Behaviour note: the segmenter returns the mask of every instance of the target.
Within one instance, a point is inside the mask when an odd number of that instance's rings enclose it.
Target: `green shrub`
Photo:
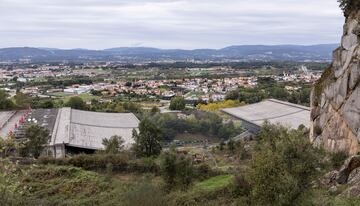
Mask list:
[[[67,107],[70,107],[74,109],[85,110],[87,110],[87,106],[83,99],[82,98],[78,96],[73,96],[75,97],[71,97],[66,104]]]
[[[19,148],[19,152],[21,156],[26,157],[31,157],[38,158],[41,154],[44,148],[44,144],[45,145],[48,143],[49,137],[49,131],[46,129],[38,125],[34,124],[27,127],[25,131],[25,137],[27,141],[24,141]]]
[[[169,152],[167,152],[163,154],[161,163],[160,167],[162,176],[169,189],[171,189],[175,187],[178,187],[183,190],[186,191],[192,182],[194,177],[194,167],[192,163],[192,161],[188,156],[184,155],[178,155],[173,151]]]
[[[297,202],[300,197],[310,189],[311,183],[315,180],[317,173],[316,168],[320,165],[321,154],[311,145],[307,136],[303,130],[290,130],[281,126],[271,125],[266,123],[258,137],[259,142],[253,155],[250,171],[248,175],[248,181],[252,187],[251,194],[253,200],[260,204],[271,205],[291,205]]]
[[[221,171],[215,170],[211,168],[208,164],[204,163],[202,163],[202,164],[194,166],[194,178],[200,180],[204,180],[221,174]]]
[[[106,169],[106,165],[110,163],[113,165],[114,171],[124,171],[127,169],[128,163],[128,158],[124,155],[114,155],[110,154],[104,155],[88,155],[82,154],[84,155],[78,155],[71,158],[68,161],[69,164],[78,167],[91,170],[102,169]]]
[[[115,136],[111,136],[108,140],[108,138],[106,138],[102,140],[102,144],[105,146],[105,150],[102,152],[105,152],[107,154],[116,154],[120,152],[124,149],[124,142],[125,142],[121,136],[113,135]]]
[[[251,190],[251,186],[244,176],[240,174],[239,174],[235,176],[234,181],[234,192],[236,196],[246,196],[246,197],[250,195]]]
[[[131,172],[148,173],[148,172],[157,174],[159,171],[159,166],[153,158],[145,158],[133,160],[129,160],[128,154],[98,154],[90,155],[82,154],[69,158],[63,158],[57,159],[49,157],[43,157],[38,160],[41,164],[69,165],[71,166],[80,167],[87,170],[95,170],[106,171],[111,163],[112,167],[112,172]]]
[[[314,84],[314,98],[313,105],[316,106],[320,103],[321,94],[322,94],[324,90],[326,85],[330,82],[334,81],[335,79],[335,75],[333,69],[332,71],[332,66],[328,66],[330,67],[326,68],[322,74],[321,78]]]
[[[169,198],[169,205],[174,206],[207,206],[212,205],[216,206],[221,205],[231,205],[231,204],[234,199],[233,199],[231,190],[227,187],[225,187],[218,190],[208,191],[189,190],[188,192],[179,192],[181,191],[171,193],[168,198]]]
[[[186,105],[185,100],[183,97],[173,97],[171,100],[169,108],[171,110],[184,110]]]
[[[344,151],[337,151],[339,152],[332,153],[331,156],[331,164],[334,169],[340,169],[340,168],[344,163],[344,161],[348,158],[348,154]]]
[[[151,183],[146,182],[142,184],[140,184],[132,188],[128,191],[123,194],[122,195],[122,201],[123,201],[121,205],[128,206],[144,206],[142,205],[151,206],[166,206],[168,205],[165,194],[158,188],[152,185]]]
[[[154,158],[150,157],[148,158],[143,158],[135,160],[130,161],[129,163],[128,172],[148,173],[153,173],[158,174],[160,170],[160,168],[158,164],[156,162]]]

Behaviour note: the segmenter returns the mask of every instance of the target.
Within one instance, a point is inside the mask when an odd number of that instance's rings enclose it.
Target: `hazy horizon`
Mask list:
[[[148,47],[166,49],[218,49],[234,45],[304,45],[327,44],[339,41],[341,34],[344,18],[336,0],[319,0],[315,2],[308,0],[274,0],[270,2],[265,0],[254,1],[248,0],[236,0],[227,2],[216,0],[200,0],[196,1],[182,0],[107,0],[100,1],[94,0],[0,0],[1,23],[0,34],[0,48],[17,47],[26,47],[72,49],[77,48],[102,50],[103,49],[121,47]]]
[[[335,45],[339,43],[325,43],[323,44],[307,44],[309,45],[303,44],[267,44],[269,45],[261,44],[254,44],[234,45],[229,45],[224,47],[218,48],[195,48],[191,49],[173,48],[160,48],[156,47],[136,46],[117,46],[109,48],[94,49],[88,48],[66,48],[48,47],[44,47],[26,46],[4,47],[0,47],[0,49],[15,48],[29,48],[46,49],[50,49],[69,50],[99,50],[99,51],[103,50],[121,48],[148,48],[166,50],[198,50],[205,49],[218,50],[223,49],[228,47],[237,46],[312,46],[331,45]]]

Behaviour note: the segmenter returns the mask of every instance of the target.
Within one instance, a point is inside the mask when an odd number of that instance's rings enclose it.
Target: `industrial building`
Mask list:
[[[68,154],[84,152],[84,153],[88,153],[104,149],[102,142],[103,138],[108,138],[114,135],[121,136],[125,142],[125,147],[129,147],[134,141],[132,138],[132,131],[138,129],[139,121],[133,113],[105,113],[82,111],[69,108],[61,108],[59,109],[43,109],[23,111],[0,112],[0,136],[4,137],[9,134],[13,133],[18,138],[22,138],[27,125],[35,123],[49,130],[50,136],[47,152],[56,157],[64,157]]]
[[[268,121],[273,124],[280,124],[291,128],[296,129],[301,125],[309,128],[310,124],[310,108],[300,105],[290,103],[273,99],[270,99],[257,103],[239,107],[224,109],[221,111],[235,118],[240,120],[242,122],[242,126],[250,132],[255,134],[259,132],[263,123],[266,121]]]

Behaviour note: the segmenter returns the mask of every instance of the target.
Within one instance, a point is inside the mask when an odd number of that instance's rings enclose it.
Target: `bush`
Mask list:
[[[184,110],[185,108],[185,99],[182,97],[174,97],[173,99],[172,97],[169,108],[171,110]]]
[[[91,170],[106,169],[107,164],[111,163],[113,166],[114,171],[126,171],[128,166],[128,158],[123,155],[78,155],[68,159],[68,164],[71,165],[82,168]]]
[[[122,201],[123,201],[121,205],[128,206],[141,206],[145,205],[150,206],[160,206],[164,205],[164,206],[168,205],[165,194],[158,188],[157,187],[152,185],[151,183],[146,182],[142,184],[140,184],[132,188],[128,191],[126,193],[122,194]]]
[[[338,0],[339,4],[340,2],[340,7],[344,12],[345,16],[348,16],[349,15],[351,11],[355,11],[355,10],[360,8],[360,2],[357,0]]]
[[[154,159],[150,158],[146,158],[134,160],[129,160],[129,157],[125,154],[103,154],[87,155],[83,154],[79,155],[69,158],[61,158],[57,159],[50,157],[42,157],[38,159],[39,163],[44,164],[67,165],[75,166],[76,167],[80,167],[87,170],[102,171],[106,171],[110,164],[112,168],[111,170],[115,172],[131,172],[148,173],[148,172],[157,174],[160,171],[159,166]]]
[[[221,174],[221,172],[213,170],[208,164],[204,163],[201,164],[194,167],[194,178],[201,180],[204,180],[211,177],[216,176],[220,174]]]
[[[84,169],[98,171],[96,170],[106,171],[111,164],[112,171],[117,172],[131,172],[148,173],[148,172],[157,174],[160,170],[158,164],[156,164],[155,160],[151,158],[146,158],[134,160],[129,160],[129,157],[125,154],[102,154],[88,155],[83,154],[68,158],[62,158],[58,159],[49,157],[42,157],[38,159],[39,163],[44,164],[69,165],[83,168]]]
[[[164,180],[168,188],[171,189],[175,187],[179,187],[180,189],[185,190],[189,187],[193,180],[194,174],[194,168],[192,164],[192,160],[188,157],[184,155],[178,155],[174,153],[176,152],[170,151],[172,152],[167,152],[163,155],[160,168],[161,168],[161,173]]]
[[[148,173],[153,173],[157,174],[160,172],[160,168],[158,164],[156,163],[155,159],[150,157],[151,158],[143,158],[135,160],[129,162],[128,172]]]
[[[161,135],[162,137],[161,131],[158,127],[153,121],[148,118],[145,118],[140,122],[139,127],[139,133],[134,128],[132,136],[135,141],[135,144],[133,144],[133,150],[139,158],[140,157],[147,157],[158,156],[161,152],[162,148],[161,143]]]
[[[331,156],[331,164],[334,169],[340,169],[340,168],[344,163],[347,158],[348,158],[348,154],[346,152],[342,151],[337,151],[339,152],[332,153]]]
[[[116,154],[123,150],[124,148],[124,142],[125,142],[121,136],[114,135],[108,139],[108,138],[103,139],[102,143],[105,147],[105,151],[104,152],[108,154]]]
[[[207,206],[212,205],[216,206],[223,205],[230,205],[233,200],[231,189],[230,191],[228,187],[226,187],[219,190],[207,191],[190,191],[186,193],[178,191],[179,192],[174,192],[169,195],[169,205],[174,206],[201,206],[199,205]]]
[[[254,153],[248,178],[249,183],[252,187],[251,194],[252,198],[260,204],[273,205],[291,205],[296,202],[301,196],[309,190],[311,183],[315,178],[317,173],[317,168],[321,159],[321,153],[311,145],[307,136],[303,130],[290,130],[281,126],[270,125],[266,123],[258,137],[259,142]]]
[[[199,104],[197,105],[197,109],[205,111],[216,111],[221,109],[235,107],[244,105],[244,103],[240,103],[239,101],[229,99],[222,102],[211,103],[207,104]]]
[[[192,161],[190,158],[183,155],[181,155],[179,159],[178,157],[176,168],[177,178],[176,178],[179,185],[182,190],[187,190],[193,180],[193,168]]]
[[[45,145],[48,143],[49,139],[49,131],[46,129],[38,125],[34,124],[26,128],[25,132],[25,136],[26,140],[19,149],[19,151],[20,155],[24,157],[28,157],[30,156],[36,158],[38,158],[42,152],[44,148],[44,144]]]
[[[251,191],[251,186],[244,176],[240,174],[238,175],[236,175],[234,179],[234,193],[238,196],[249,196]]]
[[[87,110],[87,108],[86,104],[81,97],[75,96],[76,97],[71,97],[66,104],[67,107],[70,107],[74,109],[85,110]]]

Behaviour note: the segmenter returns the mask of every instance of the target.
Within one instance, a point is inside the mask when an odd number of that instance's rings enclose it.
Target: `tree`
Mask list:
[[[185,109],[185,99],[182,97],[174,97],[173,99],[172,97],[169,108],[171,110],[181,110]]]
[[[353,10],[358,9],[360,6],[360,2],[357,0],[338,0],[339,4],[340,2],[340,7],[344,12],[345,16],[348,16],[352,9]]]
[[[32,99],[32,102],[31,107],[34,108],[41,108],[48,109],[53,108],[55,107],[54,102],[50,99],[41,99],[40,97],[36,97]]]
[[[151,108],[150,112],[151,114],[155,114],[160,112],[160,109],[156,106],[155,106]]]
[[[135,141],[134,148],[134,150],[138,156],[143,156],[147,157],[156,156],[160,154],[162,148],[161,145],[161,132],[159,128],[150,120],[146,118],[140,122],[139,129],[139,133],[135,130],[133,130],[133,137]]]
[[[114,110],[118,113],[122,113],[125,112],[125,109],[122,104],[117,104]]]
[[[224,149],[225,144],[226,145],[224,141],[221,141],[219,145],[220,152],[221,151],[225,150]]]
[[[124,146],[124,141],[122,137],[114,135],[108,139],[107,138],[103,139],[102,143],[105,147],[105,153],[110,154],[116,154],[123,150]]]
[[[234,152],[236,148],[235,147],[235,143],[233,139],[230,139],[227,144],[227,149],[231,152],[229,153],[234,153]]]
[[[177,180],[179,185],[182,190],[187,190],[187,189],[190,185],[192,183],[193,177],[193,169],[192,160],[184,155],[180,155],[176,163],[177,176]]]
[[[194,169],[193,167],[192,160],[188,157],[184,155],[177,155],[174,150],[163,154],[161,164],[160,163],[161,173],[163,178],[168,188],[171,189],[177,186],[179,186],[182,190],[186,190],[192,182],[193,178]]]
[[[251,167],[248,177],[248,181],[252,186],[251,196],[261,205],[291,205],[295,202],[300,202],[299,199],[311,186],[311,182],[316,178],[317,168],[321,159],[321,155],[310,143],[304,130],[290,130],[284,127],[266,123],[257,138],[258,140],[252,160]]]
[[[4,158],[9,156],[14,150],[15,152],[16,146],[16,142],[15,144],[14,137],[12,136],[8,136],[8,137],[4,139],[0,137],[0,156]]]
[[[67,107],[70,107],[74,109],[85,110],[87,109],[86,103],[82,100],[83,99],[77,96],[74,97],[71,97],[66,104]]]
[[[349,4],[351,0],[338,0],[338,1],[340,4],[340,8],[344,10],[345,10],[345,9]]]
[[[141,113],[141,106],[138,104],[131,102],[125,102],[123,105],[124,109],[129,112],[136,113]]]
[[[17,107],[21,109],[26,109],[30,107],[32,102],[32,98],[29,96],[21,92],[17,92],[15,96],[14,97]]]
[[[238,100],[239,98],[239,91],[237,90],[231,90],[233,91],[229,91],[226,95],[225,99],[228,100]]]
[[[44,128],[38,125],[31,125],[26,129],[25,133],[25,137],[26,141],[24,142],[23,143],[23,147],[20,148],[20,154],[23,156],[31,156],[35,158],[38,158],[41,154],[46,144],[48,143],[49,139],[49,131]]]
[[[166,184],[169,189],[173,188],[175,186],[176,174],[176,160],[177,158],[175,153],[173,152],[167,152],[163,154],[163,157],[160,165],[161,169],[162,176]]]
[[[91,91],[90,89],[90,93],[95,96],[101,96],[102,94],[102,92],[97,90],[92,89]]]
[[[15,108],[15,104],[9,99],[8,100],[9,95],[5,92],[6,91],[0,90],[0,110],[10,110]]]
[[[54,106],[54,104],[52,100],[47,100],[43,102],[40,104],[41,109],[42,108],[49,109],[49,108],[53,108]]]
[[[217,136],[223,139],[228,139],[233,137],[241,133],[241,131],[242,131],[240,127],[236,127],[233,122],[234,121],[229,121],[228,123],[222,124],[217,132]]]

